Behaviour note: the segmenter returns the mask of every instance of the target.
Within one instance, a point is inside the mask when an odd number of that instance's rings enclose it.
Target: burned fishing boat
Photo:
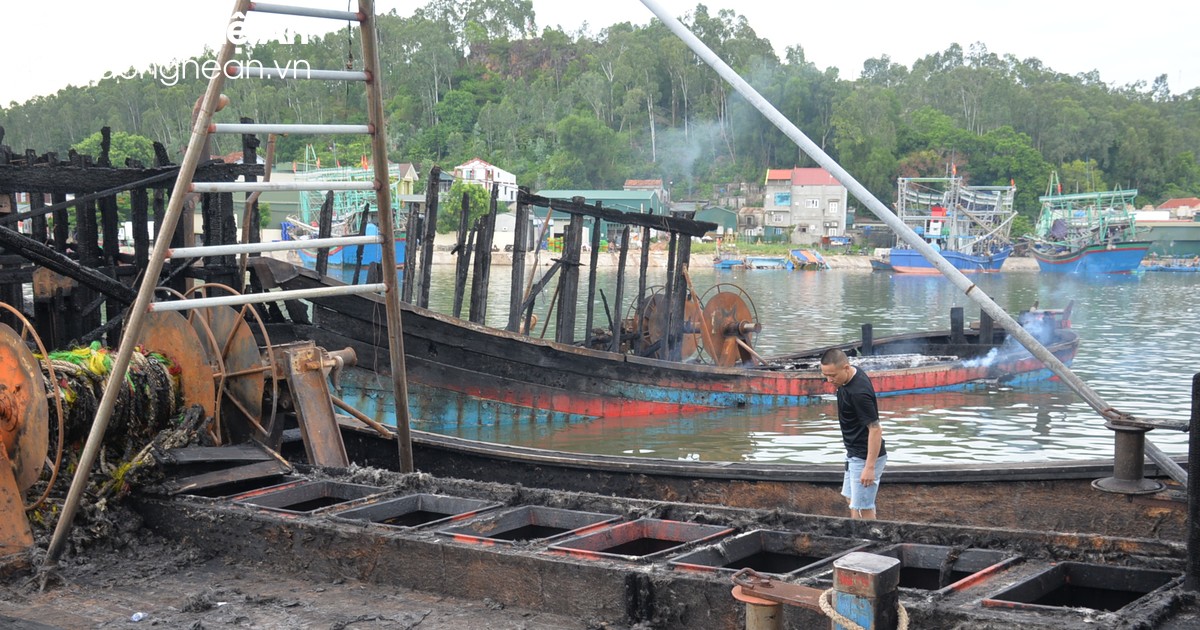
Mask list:
[[[518,333],[516,325],[500,330],[421,307],[419,301],[402,305],[410,405],[419,428],[437,432],[469,425],[561,425],[601,418],[679,414],[726,408],[761,408],[806,405],[834,392],[819,373],[819,357],[830,348],[840,348],[871,373],[876,390],[882,395],[970,389],[993,384],[1019,385],[1052,376],[1045,367],[985,314],[978,325],[966,326],[960,308],[952,315],[950,329],[874,338],[866,325],[861,340],[774,357],[760,357],[752,347],[761,330],[751,298],[734,285],[720,284],[699,295],[687,276],[687,248],[679,245],[671,262],[674,278],[666,291],[649,293],[634,301],[633,317],[614,323],[611,330],[593,329],[586,341],[573,341],[576,288],[565,274],[557,292],[559,333],[553,341]],[[378,296],[313,298],[310,320],[307,309],[280,309],[278,313],[304,313],[305,320],[282,316],[269,326],[274,339],[312,339],[327,347],[353,347],[371,369],[346,369],[339,380],[345,399],[360,410],[387,423],[394,422],[393,402],[385,393],[390,372],[380,340],[385,339]],[[1021,315],[1030,329],[1063,363],[1071,363],[1080,341],[1070,326],[1070,310],[1033,310]],[[265,289],[318,290],[341,286],[341,282],[279,260],[260,257],[251,262],[256,279]],[[609,212],[579,203],[567,204],[526,195],[522,202],[567,211],[580,218]],[[667,227],[673,243],[685,244],[691,234],[707,229],[686,219],[676,218]],[[509,320],[515,324],[530,316],[535,293],[512,311]],[[639,221],[646,215],[605,214],[609,221]],[[428,278],[419,276],[413,282],[428,287]],[[578,262],[579,250],[564,256]],[[553,266],[539,287],[558,270]],[[595,277],[588,287],[595,294]]]
[[[226,417],[231,425],[211,433],[228,437],[243,432],[274,447],[286,438],[274,414],[250,408],[268,395],[279,402],[279,374],[287,381],[287,403],[309,466],[293,465],[254,445],[158,447],[155,461],[180,464],[180,471],[135,498],[139,516],[165,536],[191,541],[207,553],[268,562],[282,571],[361,580],[394,588],[396,584],[597,618],[599,624],[630,623],[667,628],[736,628],[754,609],[779,600],[759,600],[787,579],[786,599],[801,604],[795,624],[808,628],[827,621],[818,602],[830,599],[841,614],[864,603],[889,622],[904,611],[927,629],[1010,627],[1042,628],[1141,627],[1178,620],[1180,608],[1194,608],[1196,566],[1185,567],[1174,512],[1142,521],[1173,540],[1132,539],[1111,535],[1061,533],[1070,523],[1049,532],[1003,530],[993,522],[979,527],[855,521],[795,513],[772,502],[757,510],[616,498],[593,493],[566,493],[351,468],[335,424],[325,375],[352,363],[353,352],[333,353],[305,344],[261,350],[246,333],[249,310],[235,311],[224,298],[171,296],[151,302],[167,251],[160,239],[141,286],[64,509],[46,558],[52,564],[59,555],[118,395],[142,395],[122,382],[135,347],[158,346],[193,364],[179,372],[195,385],[208,384],[209,418],[227,402],[244,414]],[[18,429],[15,475],[0,478],[8,507],[0,523],[18,535],[22,492],[47,460],[44,444]],[[378,289],[387,293],[389,357],[397,374],[410,362],[402,350],[391,263]],[[1109,527],[1106,511],[1117,505],[1129,512],[1131,500],[1113,494],[1064,493],[1089,513],[1091,527]],[[318,299],[351,294],[322,288],[311,292],[237,297],[236,304]],[[668,316],[658,361],[673,359],[688,328]],[[24,331],[10,336],[3,348],[27,370],[41,363],[28,355]],[[196,162],[199,130],[189,144],[177,189],[188,189]],[[923,503],[948,505],[953,519],[976,507],[929,490]],[[23,392],[57,392],[58,378],[27,374]],[[1044,493],[1040,512],[1063,518],[1063,491]],[[30,429],[35,414],[12,414],[5,408],[5,428]],[[374,29],[363,27],[364,56],[375,71]],[[359,14],[320,14],[370,23],[372,3],[361,0]],[[181,201],[174,196],[163,220],[169,232],[179,217]],[[404,456],[407,425],[397,422],[400,468],[412,468]],[[731,597],[729,574],[737,563],[756,572],[743,573]],[[214,77],[202,111],[211,112],[221,82]],[[203,313],[193,319],[149,317],[175,310]],[[167,326],[173,333],[150,345],[143,334]],[[664,291],[665,299],[687,303],[686,291]],[[1029,494],[1011,491],[992,499],[1025,500]],[[746,349],[734,339],[725,345],[738,357]],[[231,55],[231,41],[218,54],[218,66]],[[622,328],[611,336],[614,348],[625,342]],[[372,112],[380,112],[378,86],[374,84]],[[382,153],[382,118],[373,145]],[[407,411],[405,390],[396,386],[399,405]],[[193,254],[221,256],[220,245]],[[192,345],[164,343],[187,336]],[[207,130],[210,112],[195,127]],[[784,579],[768,582],[758,570]],[[197,396],[203,387],[179,387]],[[832,483],[820,491],[836,497]],[[222,186],[201,187],[220,195]]]

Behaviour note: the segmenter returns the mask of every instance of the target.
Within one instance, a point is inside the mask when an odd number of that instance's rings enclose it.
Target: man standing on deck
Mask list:
[[[821,356],[820,367],[823,377],[836,387],[838,417],[847,456],[842,493],[848,500],[852,518],[871,519],[877,518],[875,500],[879,483],[887,461],[887,456],[879,420],[876,394],[866,373],[850,364],[845,353],[837,349],[830,349]]]

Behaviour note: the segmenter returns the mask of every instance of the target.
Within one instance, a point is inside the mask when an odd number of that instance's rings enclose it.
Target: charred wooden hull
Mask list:
[[[680,363],[589,349],[497,330],[409,305],[403,305],[403,329],[412,416],[420,420],[420,428],[442,431],[506,423],[516,426],[547,427],[605,417],[676,415],[726,408],[804,406],[834,392],[819,372],[819,357],[827,348],[778,357],[763,367],[749,368]],[[968,330],[956,337],[949,332],[917,333],[876,339],[866,350],[860,341],[836,346],[862,361],[880,395],[967,389],[999,383],[1016,384],[1049,378],[1051,373],[1002,331],[995,332],[990,343],[979,343],[979,332]],[[271,337],[311,339],[328,348],[351,346],[359,353],[358,369],[350,369],[342,376],[343,398],[367,414],[394,425],[382,301],[369,296],[314,300],[313,324],[276,326]],[[309,270],[266,259],[258,263],[259,273],[270,272],[275,283],[284,288],[314,288],[328,281]],[[1078,336],[1068,328],[1047,330],[1046,346],[1069,365],[1078,347]]]
[[[737,462],[704,462],[572,453],[482,442],[420,431],[412,432],[416,469],[431,475],[658,501],[675,501],[738,508],[782,510],[827,516],[846,516],[845,498],[840,495],[843,470],[841,465]],[[915,523],[938,523],[1006,530],[1017,529],[1182,541],[1186,536],[1186,505],[1182,488],[1171,486],[1161,493],[1133,498],[1094,490],[1092,480],[1113,474],[1112,460],[964,464],[889,465],[880,498],[880,518]],[[351,460],[361,465],[397,470],[399,463],[396,442],[347,424],[342,434]],[[284,454],[303,456],[298,443],[290,443]],[[1162,472],[1148,464],[1145,473],[1150,476],[1162,476]]]

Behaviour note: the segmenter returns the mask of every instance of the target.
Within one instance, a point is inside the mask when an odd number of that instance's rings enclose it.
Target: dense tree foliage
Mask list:
[[[379,21],[389,140],[393,159],[449,168],[476,156],[514,172],[522,184],[537,188],[619,187],[625,178],[660,178],[674,183],[674,198],[704,197],[718,184],[761,181],[765,169],[814,165],[787,137],[764,119],[656,20],[645,26],[617,23],[596,33],[538,29],[529,0],[433,0],[410,16],[384,15]],[[953,170],[979,185],[1017,183],[1020,212],[1032,217],[1053,170],[1071,190],[1136,186],[1140,204],[1159,203],[1168,197],[1200,195],[1200,90],[1173,96],[1164,75],[1150,85],[1109,86],[1094,73],[1068,76],[1046,67],[1037,59],[998,55],[979,44],[931,53],[906,67],[886,57],[868,60],[852,80],[814,66],[799,47],[789,48],[781,60],[740,14],[699,5],[682,19],[709,46],[871,191],[890,204],[898,176],[939,176]],[[177,155],[188,140],[192,104],[204,89],[196,64],[208,56],[123,73],[0,109],[7,145],[64,152],[106,125],[118,132],[158,139]],[[272,82],[236,78],[225,89],[234,104],[219,116],[277,122],[362,122],[366,112],[360,86],[313,81]],[[243,47],[238,61],[283,67],[340,68],[361,63],[355,34],[342,29],[302,44],[269,42]],[[362,140],[291,136],[278,141],[278,159],[355,163],[368,147]],[[237,137],[217,137],[216,153],[237,150]]]

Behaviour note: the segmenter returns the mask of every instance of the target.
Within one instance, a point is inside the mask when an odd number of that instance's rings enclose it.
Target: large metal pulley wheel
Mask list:
[[[674,323],[668,321],[667,315],[670,309],[665,291],[660,287],[654,287],[647,290],[651,294],[642,301],[642,312],[641,329],[643,333],[643,348],[649,348],[658,343],[659,347],[654,352],[646,355],[655,358],[665,358],[665,349],[662,345],[668,334],[668,326]],[[688,300],[685,304],[682,327],[683,333],[679,342],[680,360],[691,358],[702,345],[701,324],[702,313],[700,308],[693,300]]]
[[[251,439],[270,444],[279,435],[275,402],[279,397],[277,373],[273,352],[261,353],[247,317],[255,321],[266,343],[270,346],[265,327],[256,310],[246,303],[238,306],[215,306],[190,309],[184,326],[177,321],[164,322],[166,330],[154,333],[183,338],[187,327],[194,333],[179,357],[188,367],[181,366],[181,373],[198,375],[194,380],[185,379],[183,387],[185,401],[200,403],[213,419],[211,438],[217,443],[242,442]],[[241,295],[238,291],[226,285],[210,283],[195,287],[179,298]]]
[[[49,447],[48,406],[41,368],[37,360],[20,340],[20,335],[7,325],[0,324],[0,380],[0,446],[10,464],[19,489],[22,493],[35,483],[40,474]]]
[[[53,395],[57,417],[56,454],[52,460],[48,456],[50,444],[49,400],[43,366],[53,383],[57,378],[44,346],[29,322],[19,311],[7,304],[0,302],[0,312],[6,311],[22,324],[20,333],[5,324],[0,324],[0,449],[1,459],[9,466],[18,493],[24,493],[35,484],[45,471],[49,471],[49,480],[41,497],[23,506],[27,510],[34,509],[46,499],[57,477],[62,459],[64,427],[64,414],[61,398]],[[30,350],[29,343],[35,345],[43,358],[39,360]]]
[[[734,366],[752,362],[755,358],[753,347],[757,333],[761,331],[757,310],[749,296],[738,286],[724,283],[713,286],[702,296],[704,324],[711,330],[713,344],[705,349],[716,365],[723,366]]]

